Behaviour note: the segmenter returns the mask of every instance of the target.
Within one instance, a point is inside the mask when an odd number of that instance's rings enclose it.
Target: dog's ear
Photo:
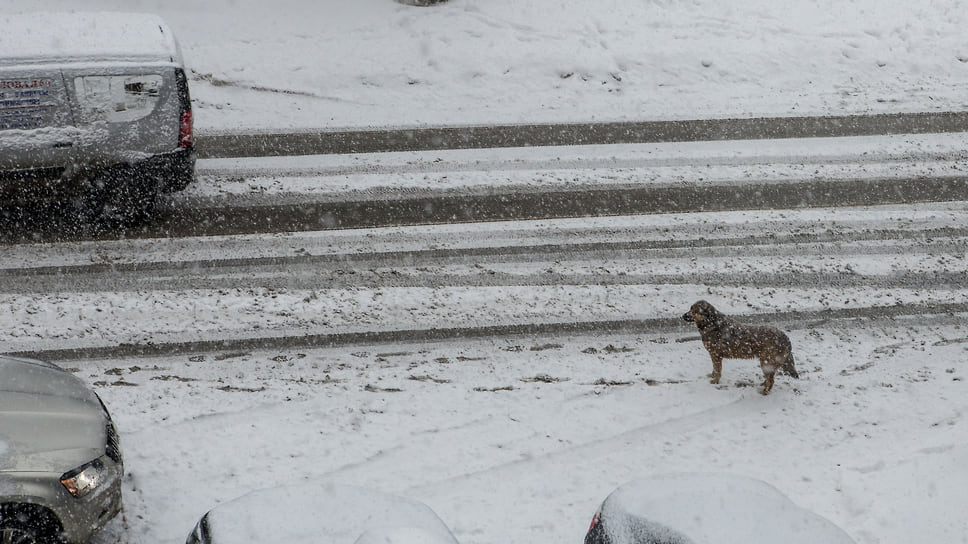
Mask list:
[[[712,321],[716,320],[720,315],[713,305],[704,300],[700,300],[693,305],[693,311],[707,320]]]

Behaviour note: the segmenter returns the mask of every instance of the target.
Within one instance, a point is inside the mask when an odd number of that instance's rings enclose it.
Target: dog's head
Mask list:
[[[688,312],[681,317],[686,321],[696,323],[700,328],[713,323],[717,320],[719,313],[712,305],[704,300],[700,300],[693,304]]]

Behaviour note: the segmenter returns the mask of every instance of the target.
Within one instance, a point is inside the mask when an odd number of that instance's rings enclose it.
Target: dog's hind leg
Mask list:
[[[765,379],[763,383],[763,389],[761,390],[761,394],[768,395],[772,389],[774,384],[774,380],[775,372],[770,373],[765,375]]]
[[[713,372],[708,375],[711,384],[719,384],[721,378],[722,372],[722,358],[717,356],[711,355],[713,367]]]
[[[785,372],[795,379],[799,379],[798,373],[795,367],[794,357],[790,351],[786,356],[783,363],[782,367]]]

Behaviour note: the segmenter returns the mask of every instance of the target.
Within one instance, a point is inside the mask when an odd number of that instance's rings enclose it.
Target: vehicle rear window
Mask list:
[[[163,79],[159,74],[146,74],[144,75],[110,75],[80,76],[75,78],[74,82],[81,111],[82,122],[90,124],[97,121],[118,122],[129,122],[145,117],[154,110],[160,97]]]

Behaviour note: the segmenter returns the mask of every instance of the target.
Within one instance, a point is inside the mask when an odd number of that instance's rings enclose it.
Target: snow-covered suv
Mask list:
[[[118,434],[108,411],[97,395],[82,380],[52,364],[37,360],[0,356],[0,544],[82,544],[122,510],[123,461]]]
[[[31,201],[53,201],[79,203],[78,211],[128,224],[143,219],[151,210],[159,193],[180,190],[194,179],[193,119],[188,86],[180,50],[170,28],[157,16],[145,14],[72,12],[0,15],[0,205],[8,206]]]

